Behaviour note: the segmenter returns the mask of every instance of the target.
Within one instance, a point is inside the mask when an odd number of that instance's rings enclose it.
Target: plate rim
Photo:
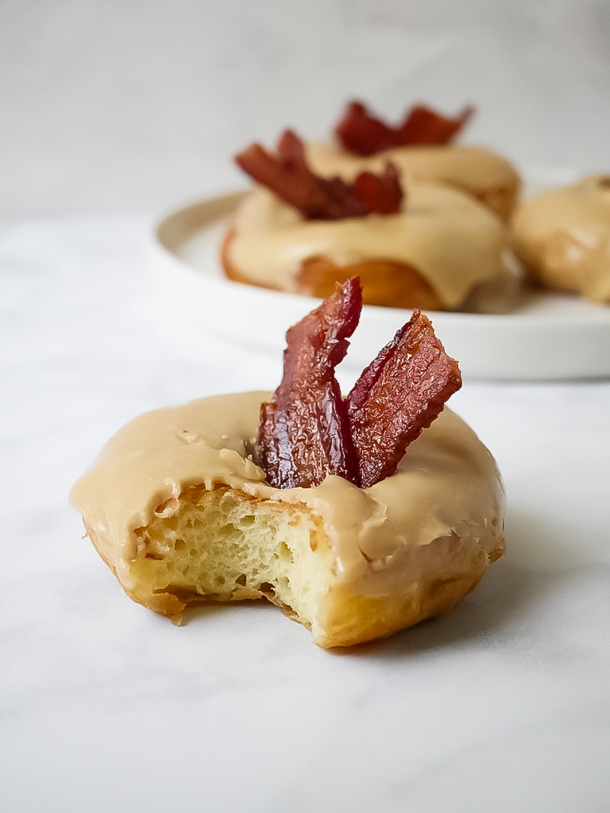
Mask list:
[[[261,288],[233,281],[224,276],[217,257],[210,257],[217,273],[212,274],[180,257],[177,247],[199,233],[220,225],[230,217],[239,201],[250,192],[247,187],[194,200],[160,215],[153,226],[150,249],[155,291],[175,305],[179,304],[171,285],[172,276],[195,294],[197,285],[215,289],[216,297],[234,299],[243,315],[243,299],[259,306],[264,302],[266,311],[275,304],[280,311],[303,315],[321,302],[320,298]],[[533,341],[551,338],[547,334],[553,333],[560,344],[558,351],[570,351],[570,346],[575,340],[583,351],[597,333],[603,334],[610,351],[610,307],[588,302],[576,295],[541,292],[537,297],[545,302],[556,300],[569,307],[574,302],[575,314],[554,310],[547,312],[517,311],[505,314],[487,314],[426,311],[449,352],[460,331],[471,334],[481,330],[493,331],[496,339],[510,339],[510,334],[526,333],[527,342],[519,342],[521,352]],[[466,372],[474,378],[493,380],[554,380],[604,378],[610,376],[610,353],[597,364],[584,363],[579,351],[575,363],[568,360],[562,365],[543,363],[520,370],[510,363],[507,370],[495,369],[493,363],[470,364],[467,360],[461,360],[457,349],[455,354]],[[364,305],[361,323],[377,326],[381,323],[393,322],[397,328],[405,321],[404,316],[408,309],[369,305]],[[235,332],[212,318],[207,318],[206,325],[235,338]],[[256,335],[251,340],[260,347],[278,347],[277,338],[271,337],[268,342]],[[357,332],[352,340],[352,350],[357,338]],[[182,310],[193,311],[183,303]],[[282,331],[282,349],[284,333],[290,322]]]

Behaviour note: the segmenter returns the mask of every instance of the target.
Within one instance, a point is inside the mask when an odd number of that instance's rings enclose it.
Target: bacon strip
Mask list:
[[[335,377],[335,367],[344,357],[361,312],[362,294],[359,281],[356,277],[337,287],[335,293],[288,331],[283,378],[271,401],[262,404],[257,455],[269,483],[278,488],[308,487],[318,485],[329,474],[336,474],[361,487],[368,487],[394,473],[408,446],[441,413],[445,402],[462,384],[458,364],[446,354],[428,319],[418,309],[363,372],[344,401]]]
[[[362,296],[359,279],[348,281],[318,307],[287,332],[283,379],[271,401],[262,403],[258,445],[258,461],[265,472],[269,483],[278,488],[308,487],[318,485],[329,474],[336,474],[357,483],[359,469],[350,435],[346,409],[334,372],[336,365],[345,357],[350,337],[358,324],[362,303]]]
[[[392,214],[400,210],[403,193],[400,184],[398,171],[391,163],[387,163],[383,175],[376,175],[370,172],[362,172],[355,179],[353,183],[354,192],[364,203],[370,213]]]
[[[467,106],[454,118],[446,117],[423,105],[414,105],[400,129],[402,144],[441,145],[450,143],[474,115],[476,109],[472,106]]]
[[[378,176],[371,173],[361,173],[351,185],[337,177],[326,179],[314,174],[307,165],[302,141],[292,130],[286,130],[279,139],[277,146],[277,155],[269,154],[260,144],[254,144],[239,153],[235,158],[236,163],[252,178],[272,191],[285,202],[299,210],[305,218],[330,220],[365,216],[372,213],[391,214],[399,211],[403,195],[397,170],[389,163],[383,175]]]
[[[419,310],[415,310],[410,321],[399,330],[393,339],[361,375],[346,400],[351,435],[360,467],[360,487],[368,487],[394,473],[408,446],[441,412],[447,399],[461,387],[461,375],[457,363],[447,355],[441,343],[435,336],[431,323]]]
[[[369,156],[391,148],[410,145],[440,145],[450,143],[471,118],[475,111],[473,106],[466,106],[455,118],[446,117],[424,105],[416,105],[406,115],[402,123],[398,127],[393,127],[373,116],[361,102],[350,102],[335,129],[335,134],[344,148],[360,155]]]

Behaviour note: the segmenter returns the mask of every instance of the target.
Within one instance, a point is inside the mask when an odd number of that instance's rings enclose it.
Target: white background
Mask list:
[[[315,649],[308,633],[270,607],[245,607],[199,612],[180,630],[129,601],[85,539],[79,517],[67,502],[67,491],[113,431],[142,411],[224,391],[277,386],[282,359],[190,326],[150,301],[146,249],[155,216],[186,201],[245,185],[229,157],[256,138],[270,145],[287,124],[309,138],[325,138],[347,98],[360,97],[394,120],[412,102],[423,100],[452,113],[469,101],[479,108],[466,140],[496,148],[519,165],[610,172],[610,5],[607,0],[483,2],[373,0],[109,2],[0,0],[0,563],[0,809],[9,811],[165,811],[170,809],[280,811],[535,811],[605,813],[610,809],[610,382],[467,383],[451,402],[492,450],[503,472],[508,496],[507,555],[450,615],[343,656]]]
[[[410,103],[422,99],[451,114],[470,101],[480,110],[468,133],[468,140],[496,147],[521,165],[566,165],[589,171],[607,171],[610,68],[610,4],[605,0],[514,0],[508,3],[497,0],[310,0],[306,2],[212,0],[87,0],[2,0],[0,7],[0,216],[13,217],[152,209],[231,187],[242,180],[227,158],[255,138],[270,144],[287,124],[309,138],[324,138],[347,99],[357,95],[394,120]]]

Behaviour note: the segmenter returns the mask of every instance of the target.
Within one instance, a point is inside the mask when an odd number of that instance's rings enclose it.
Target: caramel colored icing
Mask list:
[[[406,181],[413,179],[438,181],[463,188],[477,194],[488,188],[517,189],[520,183],[519,176],[509,161],[494,152],[480,147],[464,145],[436,146],[411,146],[390,149],[369,157],[346,152],[336,145],[327,143],[308,143],[306,147],[306,157],[312,171],[325,177],[337,175],[346,180],[351,180],[361,171],[381,172],[389,161],[393,163]]]
[[[366,260],[387,259],[413,266],[432,287],[447,309],[458,309],[476,284],[506,276],[505,254],[508,242],[505,228],[494,214],[464,193],[442,184],[415,181],[406,185],[405,210],[393,215],[376,215],[332,221],[304,220],[299,213],[262,187],[256,187],[240,205],[235,216],[235,235],[228,248],[230,263],[253,284],[298,293],[298,277],[303,261],[313,257],[323,257],[340,266]]]
[[[534,275],[549,286],[582,293],[586,298],[602,303],[610,303],[610,176],[588,176],[575,185],[551,190],[531,198],[520,207],[515,215],[512,226],[515,251]]]
[[[130,567],[142,542],[134,531],[149,524],[157,507],[180,495],[188,487],[204,484],[207,490],[223,484],[251,496],[281,503],[305,504],[322,519],[335,558],[337,583],[346,585],[358,595],[380,598],[419,580],[419,569],[447,571],[463,550],[477,550],[477,555],[492,560],[502,553],[504,490],[494,459],[469,427],[448,409],[409,448],[395,475],[367,489],[361,489],[336,476],[329,476],[319,487],[278,490],[266,484],[263,471],[247,456],[257,430],[260,402],[269,398],[271,393],[256,392],[214,397],[141,415],[123,428],[110,440],[88,472],[73,486],[70,502],[82,513],[88,530],[94,534],[99,551],[128,591],[131,586]],[[441,556],[443,560],[435,564],[428,559]]]

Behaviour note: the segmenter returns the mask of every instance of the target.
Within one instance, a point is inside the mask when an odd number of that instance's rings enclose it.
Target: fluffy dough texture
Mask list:
[[[514,252],[524,263],[532,277],[551,288],[580,293],[583,297],[599,303],[610,304],[610,176],[587,176],[576,184],[547,191],[528,200],[517,210],[512,225]]]
[[[82,513],[88,536],[132,599],[178,622],[188,604],[266,597],[312,631],[314,642],[323,648],[348,646],[387,635],[447,610],[478,583],[490,563],[503,555],[504,490],[494,459],[469,427],[448,408],[409,448],[395,475],[365,490],[332,475],[316,488],[274,489],[265,483],[264,474],[248,456],[257,431],[260,404],[270,393],[256,392],[210,398],[142,415],[120,430],[107,444],[91,468],[73,487],[70,501]]]

